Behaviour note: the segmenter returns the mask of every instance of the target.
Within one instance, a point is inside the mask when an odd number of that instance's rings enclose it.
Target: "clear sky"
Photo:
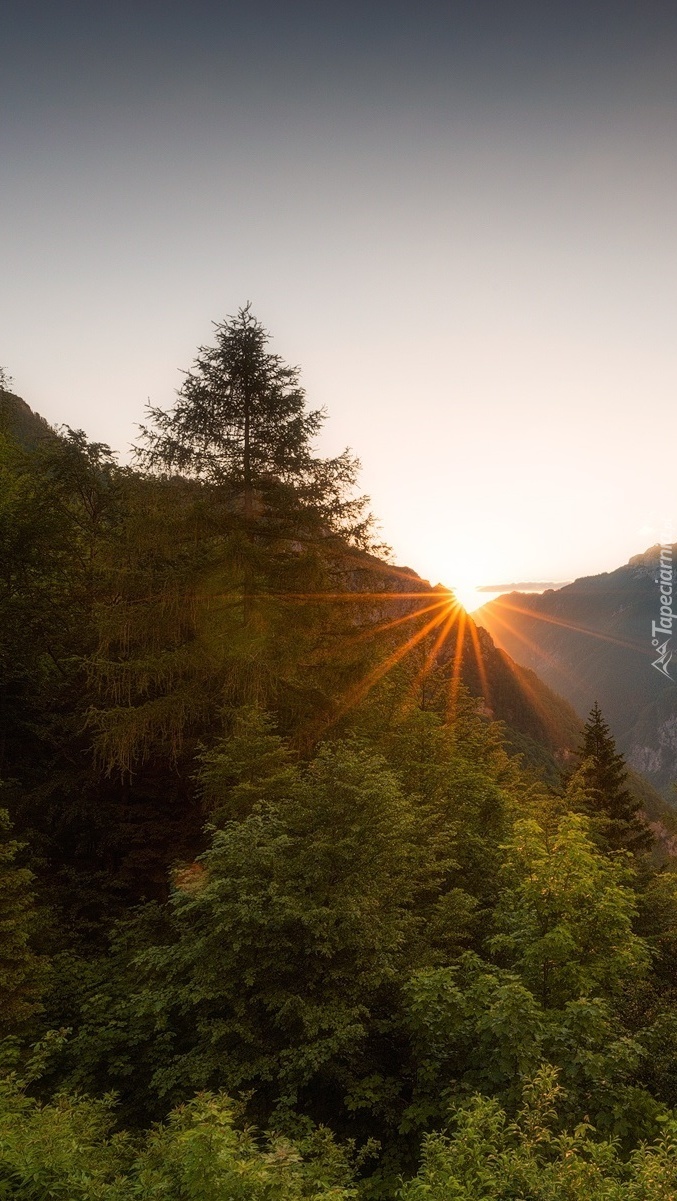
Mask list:
[[[199,344],[209,341],[211,324],[250,300],[284,358],[301,366],[310,403],[329,409],[323,450],[352,446],[363,461],[363,481],[398,561],[448,585],[562,579],[613,568],[654,541],[675,514],[673,472],[677,411],[675,345],[677,309],[677,5],[649,0],[611,3],[399,0],[238,2],[3,0],[0,10],[0,358],[24,398],[50,420],[76,426],[124,451],[147,402],[168,405]]]

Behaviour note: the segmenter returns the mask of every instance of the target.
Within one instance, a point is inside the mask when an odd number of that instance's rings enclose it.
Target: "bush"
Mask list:
[[[345,1201],[353,1195],[347,1158],[326,1130],[316,1129],[297,1144],[278,1138],[258,1139],[251,1129],[237,1129],[235,1104],[226,1096],[205,1093],[172,1112],[166,1122],[139,1136],[115,1131],[115,1104],[111,1097],[100,1100],[61,1094],[45,1105],[29,1097],[16,1075],[8,1075],[0,1085],[0,1196],[37,1201],[60,1198],[68,1201],[194,1201],[316,1201]]]
[[[513,1122],[496,1101],[476,1095],[469,1104],[454,1111],[455,1130],[452,1134],[440,1133],[429,1135],[424,1142],[422,1165],[416,1178],[406,1183],[400,1191],[401,1201],[570,1201],[668,1201],[677,1194],[677,1120],[665,1117],[663,1137],[651,1145],[639,1147],[626,1162],[621,1157],[615,1142],[596,1139],[594,1128],[588,1123],[581,1123],[571,1131],[561,1129],[557,1112],[564,1095],[553,1068],[545,1066],[525,1088],[522,1107]]]

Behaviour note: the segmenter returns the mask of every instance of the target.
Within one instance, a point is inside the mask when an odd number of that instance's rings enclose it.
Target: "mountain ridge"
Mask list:
[[[580,714],[586,713],[593,701],[597,699],[629,764],[647,778],[666,799],[672,799],[672,783],[677,773],[677,683],[651,669],[657,650],[652,644],[652,621],[658,620],[661,606],[657,575],[660,559],[660,545],[653,545],[613,571],[580,577],[567,586],[539,594],[511,593],[495,599],[475,612],[476,620],[509,655],[533,670]],[[672,547],[673,562],[677,551],[676,543]]]

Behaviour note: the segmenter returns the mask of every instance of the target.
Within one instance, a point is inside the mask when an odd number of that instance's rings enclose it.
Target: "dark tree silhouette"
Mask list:
[[[269,334],[246,305],[228,320],[215,324],[216,346],[200,348],[192,371],[187,373],[173,410],[149,407],[150,425],[142,427],[138,461],[150,471],[181,474],[215,485],[229,495],[232,509],[244,516],[245,522],[291,532],[337,534],[359,545],[369,541],[370,520],[364,513],[366,498],[353,496],[360,462],[347,450],[333,459],[322,459],[313,454],[313,442],[324,421],[323,411],[307,409],[298,369],[285,364],[280,356],[268,351]]]

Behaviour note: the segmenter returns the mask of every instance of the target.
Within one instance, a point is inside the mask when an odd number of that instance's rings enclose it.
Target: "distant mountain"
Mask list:
[[[566,586],[537,595],[514,592],[490,602],[474,613],[475,620],[490,633],[495,643],[520,663],[532,669],[555,691],[567,699],[580,715],[585,715],[597,699],[628,762],[674,803],[673,781],[677,778],[677,655],[673,662],[674,682],[651,666],[658,653],[651,640],[652,622],[658,618],[660,606],[658,580],[660,546],[654,546],[613,572],[578,579]],[[674,563],[677,555],[677,543],[672,548]]]

